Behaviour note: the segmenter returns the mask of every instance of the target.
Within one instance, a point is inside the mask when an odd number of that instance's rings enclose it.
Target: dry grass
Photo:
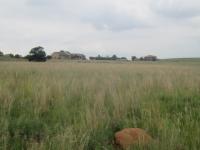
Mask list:
[[[114,133],[119,130],[125,127],[136,127],[143,128],[155,138],[158,142],[155,144],[149,145],[148,149],[176,150],[185,150],[189,149],[196,150],[200,149],[200,142],[199,138],[200,132],[200,114],[199,110],[200,106],[200,62],[186,64],[178,63],[134,63],[87,63],[65,62],[30,63],[26,62],[0,62],[0,149],[75,149],[79,150],[84,149],[114,149],[112,142]],[[147,148],[138,147],[137,149],[147,149]]]

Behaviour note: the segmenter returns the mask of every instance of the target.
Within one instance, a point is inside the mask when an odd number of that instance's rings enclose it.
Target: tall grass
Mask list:
[[[98,64],[93,63],[59,62],[36,63],[20,62],[0,62],[0,149],[53,149],[86,150],[115,149],[113,142],[114,133],[122,128],[131,127],[137,127],[145,129],[157,142],[152,144],[145,148],[139,147],[136,149],[165,150],[200,150],[200,69],[199,65],[188,65],[164,63],[158,63],[114,64],[110,63]]]

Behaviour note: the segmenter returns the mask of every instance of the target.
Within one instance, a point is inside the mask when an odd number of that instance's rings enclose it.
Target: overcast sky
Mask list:
[[[0,50],[6,53],[19,53],[23,55],[27,54],[32,47],[39,46],[43,46],[48,54],[50,54],[55,51],[64,50],[75,52],[83,53],[89,56],[95,56],[100,54],[105,56],[115,54],[128,57],[134,55],[139,57],[150,54],[155,55],[161,58],[180,57],[200,57],[200,0],[0,0]]]

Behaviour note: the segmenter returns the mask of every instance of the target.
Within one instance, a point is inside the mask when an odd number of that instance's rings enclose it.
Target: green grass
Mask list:
[[[93,63],[59,62],[34,63],[24,62],[0,62],[0,149],[48,149],[91,150],[114,149],[113,142],[114,133],[122,128],[131,127],[137,127],[145,129],[157,142],[144,148],[140,147],[134,149],[165,150],[200,150],[200,144],[200,62],[190,63],[182,63],[158,62],[150,63],[146,62],[126,63]]]

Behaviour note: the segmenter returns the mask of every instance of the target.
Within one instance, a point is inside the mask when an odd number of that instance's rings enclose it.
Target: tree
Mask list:
[[[140,60],[143,61],[145,59],[142,57],[140,57]]]
[[[45,52],[43,47],[39,46],[37,47],[32,48],[28,56],[28,60],[31,61],[35,61],[42,62],[46,61],[46,52]]]
[[[52,57],[53,56],[49,55],[45,58],[50,59],[52,59]]]
[[[0,51],[0,56],[3,56],[4,55],[3,52]]]
[[[7,55],[10,56],[8,57],[14,58],[14,54],[11,53]]]
[[[115,55],[113,55],[111,59],[113,60],[117,60],[117,56]]]
[[[133,56],[131,57],[132,61],[134,61],[138,58],[135,56]]]
[[[121,60],[127,60],[127,58],[125,57],[121,57]]]
[[[21,58],[22,58],[22,56],[18,54],[15,54],[14,58],[18,58],[16,59]]]

